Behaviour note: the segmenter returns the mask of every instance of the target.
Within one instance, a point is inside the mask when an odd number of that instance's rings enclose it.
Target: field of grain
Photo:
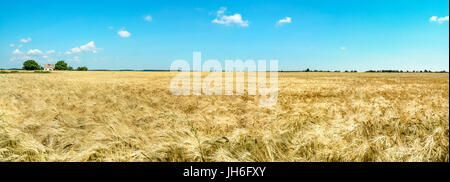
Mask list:
[[[178,73],[158,72],[54,72],[47,74],[18,73],[12,74],[0,74],[0,161],[445,161],[449,162],[449,73],[279,73],[279,93],[277,105],[267,108],[258,106],[256,96],[173,96],[169,88],[171,78]]]

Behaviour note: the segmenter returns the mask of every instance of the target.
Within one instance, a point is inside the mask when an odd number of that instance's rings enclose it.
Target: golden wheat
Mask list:
[[[238,96],[172,96],[169,87],[171,78],[178,73],[158,72],[53,72],[49,74],[0,74],[0,161],[449,161],[449,74],[431,73],[279,73],[279,92],[278,103],[272,107],[259,107],[257,96],[246,95]]]

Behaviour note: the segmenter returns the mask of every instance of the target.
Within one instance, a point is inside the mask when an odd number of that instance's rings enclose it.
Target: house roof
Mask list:
[[[44,64],[44,67],[54,67],[54,65],[52,64]]]

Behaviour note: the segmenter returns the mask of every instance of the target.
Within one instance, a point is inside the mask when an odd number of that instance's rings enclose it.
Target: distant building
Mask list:
[[[55,68],[56,67],[52,64],[44,64],[44,71],[53,71]]]

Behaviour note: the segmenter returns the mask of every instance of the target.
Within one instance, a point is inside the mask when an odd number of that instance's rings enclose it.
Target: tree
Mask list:
[[[67,70],[68,69],[67,64],[68,63],[66,63],[62,60],[58,61],[55,65],[55,69],[58,70]]]
[[[72,71],[73,69],[73,67],[69,66],[67,69],[67,70]]]
[[[78,66],[77,71],[86,71],[89,69],[85,66],[81,67],[79,67]]]
[[[41,67],[38,63],[33,60],[28,60],[23,63],[23,68],[21,69],[28,70],[40,70],[41,68]]]

